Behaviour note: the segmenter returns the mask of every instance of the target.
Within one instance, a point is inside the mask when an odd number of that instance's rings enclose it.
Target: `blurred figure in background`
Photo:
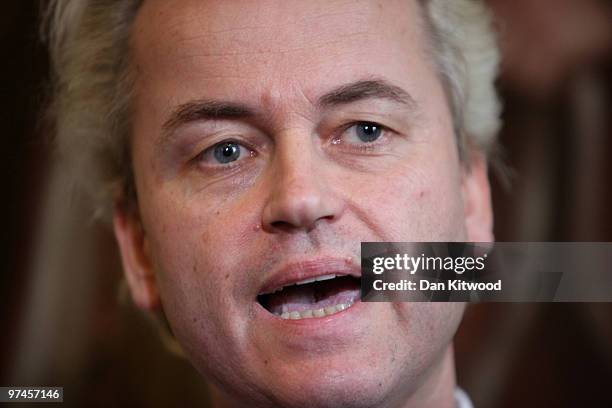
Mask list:
[[[612,173],[612,125],[610,121],[612,99],[612,3],[602,0],[520,0],[516,1],[490,0],[495,13],[501,40],[503,59],[500,86],[505,104],[504,123],[501,139],[507,162],[513,170],[512,185],[510,191],[498,184],[493,188],[497,241],[612,241],[612,184],[608,181]],[[612,375],[612,308],[610,304],[483,304],[470,307],[457,338],[459,379],[464,379],[477,407],[572,407],[576,406],[605,407],[612,406],[612,398],[605,390]],[[584,270],[584,284],[593,284],[597,280]]]

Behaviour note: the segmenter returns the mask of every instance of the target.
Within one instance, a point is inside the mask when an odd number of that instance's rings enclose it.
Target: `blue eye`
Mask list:
[[[362,122],[355,125],[355,129],[357,137],[363,142],[367,143],[372,142],[378,139],[382,135],[383,127],[373,122]]]
[[[213,153],[214,157],[218,162],[222,164],[226,164],[237,160],[240,158],[242,149],[238,143],[232,142],[225,142],[217,144],[213,148]]]

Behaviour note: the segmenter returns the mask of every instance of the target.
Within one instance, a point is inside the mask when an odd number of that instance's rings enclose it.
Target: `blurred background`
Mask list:
[[[64,385],[66,406],[194,406],[206,399],[206,388],[188,363],[166,351],[153,325],[127,301],[123,301],[119,287],[121,272],[111,231],[88,221],[82,199],[53,175],[47,127],[40,117],[47,94],[48,65],[46,52],[38,39],[39,0],[12,0],[4,2],[0,20],[0,51],[4,57],[0,69],[0,101],[2,169],[4,189],[0,215],[4,213],[2,259],[6,270],[0,276],[0,385]],[[507,164],[513,169],[510,190],[492,174],[496,226],[495,233],[497,241],[612,241],[612,123],[612,1],[605,0],[489,0],[498,25],[504,59],[499,88],[505,102],[504,128],[500,136]],[[458,383],[467,390],[477,407],[612,407],[612,304],[572,303],[573,304],[483,304],[470,306],[455,341]]]

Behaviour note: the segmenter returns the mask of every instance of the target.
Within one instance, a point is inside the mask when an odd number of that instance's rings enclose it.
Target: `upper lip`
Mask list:
[[[353,262],[351,258],[319,258],[290,263],[276,270],[264,283],[259,292],[261,294],[271,293],[280,288],[294,284],[301,281],[328,275],[361,277],[361,272],[360,267]]]

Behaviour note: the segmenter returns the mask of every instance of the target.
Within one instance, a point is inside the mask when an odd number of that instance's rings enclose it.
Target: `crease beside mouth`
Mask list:
[[[349,308],[360,299],[360,278],[349,276],[340,276],[329,280],[317,281],[300,285],[289,285],[274,293],[266,294],[260,294],[256,299],[268,312],[285,319],[298,319],[318,317],[322,317],[341,312]]]

